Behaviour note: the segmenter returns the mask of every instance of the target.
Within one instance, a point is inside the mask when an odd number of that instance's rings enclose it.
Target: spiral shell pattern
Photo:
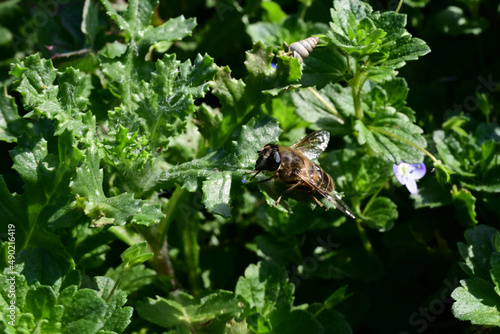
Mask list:
[[[297,58],[298,58],[301,63],[302,63],[305,58],[307,58],[312,51],[318,43],[319,39],[318,37],[310,37],[303,40],[296,42],[292,43],[289,47],[289,51],[292,52],[292,57]]]

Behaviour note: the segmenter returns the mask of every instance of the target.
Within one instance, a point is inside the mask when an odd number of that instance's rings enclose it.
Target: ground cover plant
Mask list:
[[[497,333],[500,322],[500,223],[500,128],[498,124],[499,63],[490,46],[499,40],[500,7],[493,0],[405,1],[314,0],[248,1],[224,0],[216,1],[27,1],[11,0],[0,3],[0,224],[0,330],[8,333]],[[338,194],[356,216],[353,220],[316,193],[327,212],[302,192],[290,192],[274,205],[286,187],[278,182],[259,182],[272,174],[252,176],[259,151],[267,142],[288,145],[317,130],[328,131],[331,139],[316,163],[332,177]],[[305,54],[295,43],[314,36],[315,46]]]

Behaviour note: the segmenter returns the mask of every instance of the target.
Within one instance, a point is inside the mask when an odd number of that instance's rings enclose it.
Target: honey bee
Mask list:
[[[304,59],[308,57],[318,43],[319,39],[318,37],[310,37],[303,40],[298,41],[293,43],[289,46],[285,43],[285,48],[287,52],[291,52],[292,57],[300,59],[299,60],[301,64]]]
[[[257,176],[260,172],[265,171],[272,172],[273,176],[258,182],[264,182],[275,179],[282,183],[288,187],[278,198],[273,207],[278,205],[281,199],[284,194],[293,190],[298,190],[307,192],[318,205],[326,210],[329,209],[314,196],[317,192],[329,201],[338,209],[348,216],[354,219],[356,218],[349,207],[342,201],[340,196],[335,190],[334,183],[331,177],[313,161],[326,149],[330,138],[329,132],[325,131],[316,131],[306,136],[295,143],[288,147],[270,143],[265,145],[261,150],[256,152],[260,155],[256,162],[254,174],[250,179],[251,180]]]

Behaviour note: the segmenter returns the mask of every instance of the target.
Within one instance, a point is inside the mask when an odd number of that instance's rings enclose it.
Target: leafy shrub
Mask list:
[[[468,55],[452,55],[439,44],[428,22],[434,21],[442,35],[473,35],[482,40],[492,41],[490,1],[461,1],[437,6],[426,1],[405,1],[409,15],[398,13],[399,7],[374,11],[371,4],[357,0],[301,1],[300,7],[287,1],[229,1],[177,3],[133,0],[129,2],[34,2],[29,13],[18,0],[0,3],[0,47],[7,50],[1,65],[0,136],[4,160],[0,182],[0,218],[3,223],[0,328],[7,333],[56,332],[103,333],[139,332],[206,333],[373,333],[434,331],[456,333],[469,325],[452,317],[493,328],[498,325],[497,235],[495,228],[480,224],[496,225],[500,189],[499,134],[495,109],[498,87],[493,60],[480,74],[470,69],[477,82],[459,88],[468,94],[454,110],[443,111],[441,91],[433,85],[445,76],[432,68],[459,63],[462,76]],[[292,191],[273,207],[284,186],[274,182],[248,182],[260,149],[269,142],[289,145],[306,134],[306,130],[327,130],[333,138],[318,164],[333,177],[336,190],[357,216],[354,221],[335,210],[326,211]],[[282,46],[315,35],[320,42],[303,62]],[[466,262],[461,266],[469,278],[460,281],[458,253]],[[413,101],[409,87],[415,87],[416,95],[431,102]],[[14,18],[31,15],[30,21]]]

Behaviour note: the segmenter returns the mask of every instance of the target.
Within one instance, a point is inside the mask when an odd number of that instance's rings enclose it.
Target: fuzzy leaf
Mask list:
[[[337,84],[329,84],[321,90],[317,91],[312,88],[306,89],[302,89],[292,93],[292,97],[296,110],[296,114],[306,121],[314,124],[321,129],[327,130],[331,133],[341,133],[346,132],[345,120],[354,114],[354,110],[352,98],[352,93],[350,88],[345,88]]]
[[[403,161],[407,163],[421,163],[424,157],[424,153],[416,148],[408,144],[408,142],[413,143],[423,148],[427,146],[426,140],[422,135],[423,130],[419,127],[411,122],[405,114],[396,111],[392,108],[388,107],[377,111],[373,119],[367,124],[359,120],[356,121],[355,128],[358,132],[358,142],[362,145],[367,144],[376,154],[381,154],[388,160],[397,164]]]
[[[413,37],[405,31],[406,21],[406,15],[396,13],[392,11],[387,11],[383,13],[373,12],[371,7],[366,3],[356,0],[341,1],[335,0],[331,11],[332,21],[330,25],[332,30],[327,34],[333,44],[338,47],[346,54],[354,58],[355,62],[367,62],[368,77],[380,81],[388,79],[395,75],[394,69],[404,66],[406,61],[413,60],[431,51],[424,41]]]
[[[25,116],[35,118],[34,116],[56,120],[55,135],[58,135],[69,129],[75,136],[82,137],[96,125],[94,119],[90,112],[84,113],[88,102],[87,96],[89,95],[88,89],[89,77],[79,71],[72,68],[66,69],[63,73],[59,73],[54,68],[50,60],[40,59],[40,54],[35,54],[16,64],[12,68],[11,73],[15,75],[18,79],[15,83],[17,91],[21,93],[23,97],[23,104],[27,110],[33,110]],[[59,85],[53,84],[57,77]]]
[[[285,271],[274,262],[266,261],[260,262],[256,265],[250,265],[245,271],[245,277],[240,277],[237,283],[235,293],[244,298],[253,312],[259,313],[268,318],[270,312],[274,309],[281,306],[290,306],[293,301],[294,286],[286,279]]]
[[[455,185],[454,185],[451,192],[453,203],[457,209],[457,213],[456,215],[457,219],[467,226],[471,226],[477,224],[478,222],[476,219],[475,205],[476,199],[467,189],[463,188],[462,187],[459,191]]]
[[[81,278],[79,271],[70,269],[71,263],[60,256],[53,254],[45,248],[36,248],[28,250],[24,250],[17,259],[15,267],[16,277],[16,312],[15,327],[18,331],[29,332],[37,331],[46,332],[61,332],[65,333],[78,332],[96,333],[100,330],[106,331],[122,332],[129,323],[132,312],[132,307],[123,307],[126,302],[126,296],[123,291],[117,289],[110,300],[106,302],[114,282],[107,278],[96,277],[91,286],[80,286]],[[4,283],[11,275],[7,268],[0,276],[0,286],[2,290],[0,302],[4,301]],[[28,316],[35,320],[31,322],[24,321]]]
[[[240,187],[244,172],[253,170],[254,165],[258,156],[255,152],[270,142],[277,142],[280,131],[276,121],[270,118],[265,118],[258,122],[253,119],[241,128],[241,130],[229,151],[222,149],[209,153],[203,158],[180,164],[169,169],[160,176],[160,187],[171,188],[174,182],[181,184],[186,189],[192,192],[197,190],[200,184],[204,193],[203,202],[210,211],[226,217],[230,214],[230,192],[232,188]],[[232,185],[232,181],[236,181],[236,185]]]
[[[14,99],[3,92],[5,91],[3,86],[0,86],[0,90],[3,93],[0,93],[0,141],[11,142],[16,142],[18,137],[20,137],[25,130],[26,132],[26,125],[21,117],[19,116],[17,106]]]
[[[208,291],[196,298],[184,292],[176,292],[172,293],[166,298],[158,297],[154,300],[149,298],[138,303],[137,310],[141,317],[158,325],[165,328],[170,328],[175,327],[178,332],[187,329],[202,329],[205,331],[215,330],[221,327],[225,327],[227,322],[239,315],[242,311],[238,300],[232,292],[221,290],[215,291]]]
[[[302,73],[298,59],[279,55],[276,69],[272,69],[271,62],[273,58],[272,47],[267,47],[259,42],[254,45],[252,50],[246,53],[247,60],[245,62],[248,74],[244,81],[231,78],[229,67],[220,68],[212,84],[212,91],[219,99],[222,105],[221,110],[223,117],[218,131],[211,131],[209,139],[212,148],[217,149],[234,133],[238,126],[256,115],[261,105],[265,102],[269,95],[274,95],[293,86],[297,86]]]
[[[453,305],[452,310],[455,317],[461,320],[468,320],[475,325],[500,326],[500,313],[496,306],[500,304],[500,296],[497,295],[492,284],[480,278],[475,278],[471,279],[461,280],[462,287],[455,289],[452,294],[452,298],[456,301]]]
[[[122,265],[128,270],[133,267],[138,265],[146,261],[153,256],[153,253],[147,253],[147,244],[145,241],[140,243],[132,245],[123,252],[121,256],[123,262]]]
[[[155,223],[163,217],[159,205],[149,204],[145,200],[135,199],[131,193],[123,193],[117,196],[111,197],[106,197],[103,188],[103,175],[102,171],[99,167],[100,158],[96,149],[91,147],[84,153],[88,162],[77,168],[75,178],[71,185],[71,189],[77,196],[76,205],[84,211],[85,215],[92,219],[94,226],[103,226],[109,224],[121,225],[132,222],[142,224],[146,224]]]
[[[371,204],[368,210],[365,215],[365,221],[367,225],[374,229],[381,231],[387,231],[391,229],[394,225],[395,221],[398,217],[397,207],[396,204],[386,197],[377,197]]]
[[[316,86],[318,90],[330,83],[335,83],[344,78],[345,71],[347,70],[347,65],[346,58],[339,53],[333,51],[329,48],[316,48],[304,61],[303,74],[299,82],[304,86]]]
[[[71,192],[69,186],[70,181],[75,175],[75,168],[85,160],[80,151],[76,149],[74,139],[71,134],[66,131],[53,142],[57,145],[57,155],[48,153],[47,141],[40,137],[29,138],[26,134],[18,140],[18,146],[10,152],[14,163],[13,168],[18,172],[24,182],[24,195],[11,194],[2,182],[3,186],[1,192],[4,199],[1,204],[5,206],[4,212],[8,222],[15,222],[18,227],[16,238],[21,250],[26,247],[46,246],[50,245],[51,249],[59,249],[62,255],[66,253],[57,237],[46,229],[57,227],[62,227],[68,224],[75,224],[83,216],[72,204]]]

